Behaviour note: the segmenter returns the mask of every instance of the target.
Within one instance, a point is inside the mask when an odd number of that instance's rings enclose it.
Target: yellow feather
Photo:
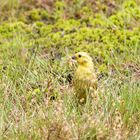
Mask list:
[[[77,65],[77,67],[75,71],[73,82],[74,87],[76,95],[76,99],[77,98],[79,102],[85,103],[87,99],[87,96],[91,96],[96,92],[97,86],[97,82],[96,75],[94,70],[94,66],[92,60],[92,59],[87,53],[83,52],[78,52],[80,53],[76,53],[72,58],[73,59],[76,61]]]

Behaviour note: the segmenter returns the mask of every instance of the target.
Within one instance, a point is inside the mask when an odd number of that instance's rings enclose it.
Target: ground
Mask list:
[[[8,1],[0,0],[0,6],[0,85],[0,139],[37,139],[60,140],[88,140],[92,139],[103,140],[115,140],[119,139],[126,140],[140,140],[140,25],[140,2],[137,0],[118,0],[120,1],[110,0],[97,1],[91,0],[73,0],[69,1],[55,0],[20,0],[6,0]],[[98,90],[99,98],[98,102],[94,100],[82,106],[77,107],[74,101],[74,92],[71,81],[73,75],[73,71],[67,61],[71,55],[79,51],[84,51],[89,53],[93,60],[98,78]]]

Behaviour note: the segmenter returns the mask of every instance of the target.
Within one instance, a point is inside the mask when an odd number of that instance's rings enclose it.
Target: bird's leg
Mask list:
[[[99,96],[97,92],[97,90],[93,89],[95,88],[90,87],[90,91],[92,98],[96,101],[100,100],[99,99]]]

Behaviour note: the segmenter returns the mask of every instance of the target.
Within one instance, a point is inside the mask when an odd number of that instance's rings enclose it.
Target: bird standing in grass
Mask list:
[[[87,53],[83,52],[80,52],[76,53],[73,57],[72,55],[72,60],[76,62],[77,66],[75,71],[73,79],[73,83],[75,91],[76,98],[78,101],[78,102],[82,104],[86,102],[88,98],[89,96],[89,98],[94,97],[96,96],[97,88],[97,80],[92,59]]]

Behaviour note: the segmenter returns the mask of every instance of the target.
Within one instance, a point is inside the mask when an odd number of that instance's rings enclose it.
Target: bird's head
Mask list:
[[[89,66],[93,65],[92,59],[88,54],[88,53],[83,52],[80,52],[76,53],[76,54],[72,56],[72,59],[77,62],[78,65],[83,66]]]

